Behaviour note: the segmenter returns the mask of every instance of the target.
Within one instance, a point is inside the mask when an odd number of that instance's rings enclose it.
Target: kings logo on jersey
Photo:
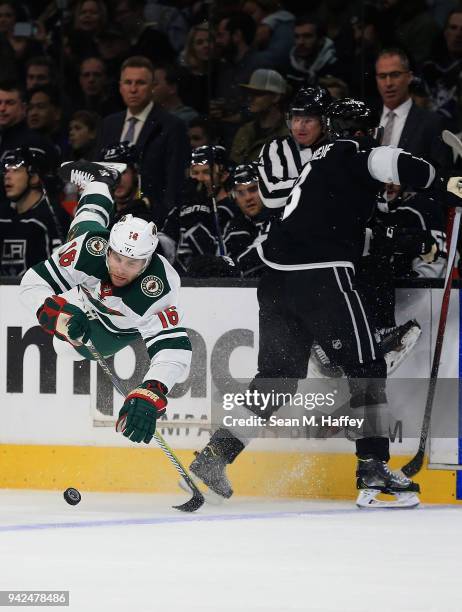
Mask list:
[[[98,256],[104,255],[106,251],[107,242],[103,237],[95,236],[88,239],[86,243],[86,248],[89,253],[93,255]]]
[[[151,275],[144,278],[141,284],[141,290],[146,296],[154,298],[160,296],[162,293],[164,288],[164,284],[162,280],[156,276]]]

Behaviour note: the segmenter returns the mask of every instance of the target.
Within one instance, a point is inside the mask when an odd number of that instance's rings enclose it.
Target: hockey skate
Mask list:
[[[415,319],[407,321],[405,324],[391,328],[379,330],[380,341],[382,346],[387,367],[387,374],[389,375],[396,370],[407,357],[419,339],[422,333],[421,327]]]
[[[123,163],[91,162],[84,160],[78,160],[80,161],[66,162],[62,164],[58,172],[59,176],[63,181],[72,183],[83,189],[90,183],[96,181],[105,183],[111,188],[115,186],[119,179],[121,174],[126,170],[127,165]]]
[[[420,492],[420,486],[405,476],[391,470],[385,461],[380,460],[374,457],[366,457],[358,459],[358,465],[356,474],[357,478],[357,488],[360,491],[356,501],[356,505],[361,508],[412,508],[417,506],[421,502],[416,494]],[[382,500],[377,498],[380,494],[384,494],[394,496],[395,500]]]
[[[223,498],[229,499],[233,493],[231,485],[226,475],[226,467],[227,463],[223,457],[215,452],[213,445],[209,444],[199,453],[198,452],[195,459],[190,466],[190,471],[203,483],[212,491]]]
[[[200,489],[207,503],[214,505],[221,505],[225,499],[229,498],[233,492],[229,482],[223,469],[220,474],[220,469],[217,464],[207,460],[199,459],[199,467],[197,473],[192,470],[192,466],[197,463],[197,459],[202,452],[195,451],[194,454],[196,458],[191,464],[190,469],[190,476],[195,485]],[[189,489],[183,478],[178,481],[179,488],[189,493]],[[223,490],[230,495],[223,495]],[[210,473],[210,469],[214,473],[212,477]],[[209,482],[216,487],[209,486]]]
[[[311,373],[317,378],[338,378],[344,375],[342,368],[332,363],[323,349],[319,344],[315,342],[312,347],[310,359],[311,359]]]

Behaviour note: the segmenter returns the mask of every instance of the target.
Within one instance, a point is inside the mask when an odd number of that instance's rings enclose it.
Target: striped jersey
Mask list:
[[[291,135],[284,138],[278,138],[265,145],[260,152],[258,168],[260,195],[265,206],[269,208],[279,208],[285,206],[288,197],[305,164],[311,160],[315,147],[301,148]]]

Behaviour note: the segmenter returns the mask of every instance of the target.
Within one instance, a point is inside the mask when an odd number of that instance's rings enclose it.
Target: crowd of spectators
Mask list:
[[[324,86],[334,99],[349,96],[366,101],[377,113],[377,121],[384,129],[384,143],[399,146],[444,168],[454,161],[439,135],[445,127],[457,133],[462,131],[462,3],[455,0],[253,0],[0,0],[0,158],[21,146],[43,150],[47,160],[47,175],[40,177],[64,230],[71,219],[77,196],[71,186],[58,184],[55,169],[64,161],[84,159],[97,162],[107,150],[123,141],[132,147],[138,187],[129,191],[144,216],[154,220],[167,238],[169,226],[180,232],[183,212],[203,198],[212,198],[216,187],[234,220],[221,229],[224,240],[215,241],[205,255],[218,254],[227,245],[235,260],[245,253],[250,243],[231,248],[243,226],[252,241],[262,206],[251,180],[239,184],[237,176],[253,177],[252,168],[264,144],[289,134],[285,112],[301,87]],[[205,145],[218,145],[219,161],[207,158],[201,163],[211,170],[217,164],[216,185],[208,186],[208,179],[195,174],[190,152]],[[41,193],[18,206],[7,197],[3,177],[1,189],[0,218],[16,221],[43,199]],[[258,274],[261,267],[253,262],[244,273]],[[183,251],[178,267],[183,274],[185,244],[177,237]],[[5,273],[3,245],[0,268]],[[11,258],[11,235],[7,255]]]

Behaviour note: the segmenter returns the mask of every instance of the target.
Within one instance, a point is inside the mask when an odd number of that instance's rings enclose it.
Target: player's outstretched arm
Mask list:
[[[35,314],[48,297],[61,295],[91,277],[99,278],[101,257],[104,257],[107,242],[108,230],[97,234],[88,232],[68,242],[55,252],[47,259],[29,269],[22,278],[20,286],[20,298],[24,305]]]
[[[423,159],[406,152],[402,149],[389,146],[381,146],[375,148],[368,152],[360,152],[359,155],[362,159],[360,165],[366,165],[368,174],[371,178],[384,183],[402,184],[411,186],[415,188],[427,188],[431,186],[435,178],[436,174],[435,168],[430,163]]]

